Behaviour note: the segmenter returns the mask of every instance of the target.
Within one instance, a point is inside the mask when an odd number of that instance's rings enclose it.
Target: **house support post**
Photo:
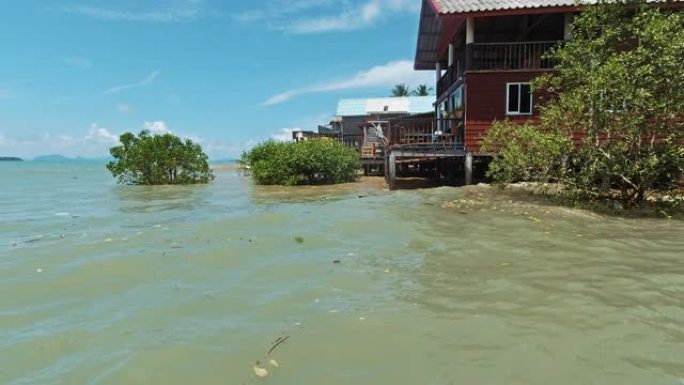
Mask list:
[[[455,47],[453,43],[450,43],[448,49],[448,67],[450,68],[454,65],[455,59]]]
[[[472,47],[475,42],[475,19],[472,17],[468,17],[466,20],[466,70],[472,70],[472,58],[473,56]]]
[[[440,62],[436,62],[436,83],[439,83],[440,79],[441,81],[442,73],[441,64]]]
[[[397,168],[396,158],[396,154],[392,153],[389,155],[388,180],[389,190],[391,191],[396,189],[396,177],[397,173],[396,166]]]
[[[465,158],[465,185],[472,185],[473,179],[473,155],[471,152],[467,152]]]

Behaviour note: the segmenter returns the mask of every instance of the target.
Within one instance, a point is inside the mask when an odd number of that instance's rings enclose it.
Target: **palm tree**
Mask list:
[[[417,87],[412,93],[412,95],[417,96],[429,96],[431,92],[433,89],[432,87],[428,87],[426,84],[422,84]]]
[[[406,84],[402,83],[402,84],[395,85],[395,86],[392,91],[392,96],[395,97],[404,97],[409,96],[411,92],[409,88]]]

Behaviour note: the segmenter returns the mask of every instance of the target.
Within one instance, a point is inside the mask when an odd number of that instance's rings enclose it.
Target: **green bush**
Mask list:
[[[251,175],[256,183],[263,185],[297,185],[334,184],[350,182],[356,180],[360,164],[356,150],[331,139],[322,138],[293,143],[285,142],[268,141],[258,145],[251,150],[243,154],[240,161],[242,169]]]
[[[556,131],[544,130],[531,124],[518,124],[507,121],[496,122],[488,132],[482,147],[482,152],[496,152],[497,155],[490,164],[488,174],[495,182],[502,184],[523,181],[547,182],[551,180],[558,180],[563,170],[563,155],[570,153],[572,149],[572,140]]]
[[[157,135],[151,135],[149,131],[143,129],[137,137],[131,133],[121,134],[120,139],[122,145],[110,149],[110,153],[115,159],[106,166],[120,184],[147,185],[202,184],[207,183],[215,178],[208,164],[208,158],[199,145],[188,139],[184,140],[171,134]]]

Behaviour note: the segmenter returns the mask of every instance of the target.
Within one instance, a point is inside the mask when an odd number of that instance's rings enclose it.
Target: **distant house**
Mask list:
[[[339,101],[335,117],[328,126],[319,126],[319,133],[339,138],[346,144],[355,147],[360,150],[374,135],[365,135],[374,132],[377,128],[385,129],[391,119],[434,112],[435,96],[413,96],[408,97],[371,98],[365,99],[343,99]]]
[[[326,135],[318,133],[318,132],[302,130],[293,130],[292,133],[292,141],[294,142],[298,142],[316,138],[326,137]]]

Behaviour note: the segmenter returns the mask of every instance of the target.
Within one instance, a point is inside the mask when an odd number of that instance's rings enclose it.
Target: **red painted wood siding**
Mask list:
[[[506,116],[506,84],[513,82],[527,82],[548,71],[512,71],[510,72],[470,72],[465,75],[465,101],[466,117],[465,144],[468,151],[479,152],[484,137],[494,121],[507,119],[520,122],[531,121],[536,122],[538,118],[537,102],[538,98],[533,96],[533,115],[519,116]]]

